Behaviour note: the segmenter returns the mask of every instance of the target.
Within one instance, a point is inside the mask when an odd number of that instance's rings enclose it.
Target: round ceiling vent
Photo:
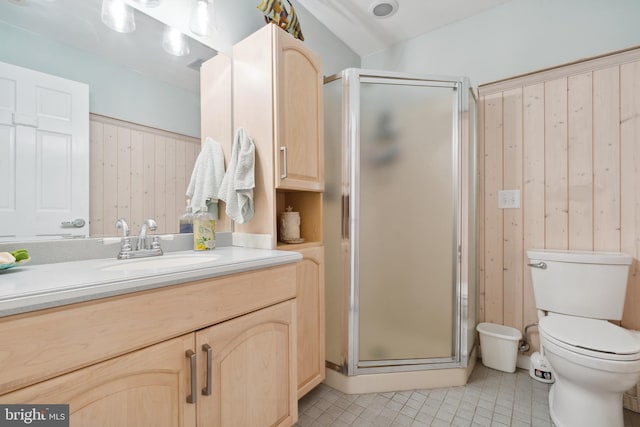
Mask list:
[[[379,18],[387,18],[393,15],[397,12],[399,6],[396,0],[378,0],[371,4],[369,11],[374,17]]]

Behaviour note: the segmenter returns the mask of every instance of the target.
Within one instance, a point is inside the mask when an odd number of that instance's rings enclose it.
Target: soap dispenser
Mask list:
[[[194,250],[198,251],[207,250],[211,250],[215,248],[215,217],[208,210],[206,205],[201,208],[200,212],[196,213],[193,219]]]
[[[188,200],[185,212],[179,219],[179,233],[193,233],[193,216],[192,209],[189,202]]]

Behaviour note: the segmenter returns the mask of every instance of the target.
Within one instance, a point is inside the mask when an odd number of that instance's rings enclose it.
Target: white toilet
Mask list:
[[[606,320],[620,320],[622,316],[631,257],[622,253],[544,250],[527,250],[539,322],[539,330],[542,352],[549,362],[555,374],[556,382],[551,387],[549,397],[551,419],[559,427],[603,427],[623,427],[622,393],[634,386],[640,379],[640,334],[622,328],[611,323]]]

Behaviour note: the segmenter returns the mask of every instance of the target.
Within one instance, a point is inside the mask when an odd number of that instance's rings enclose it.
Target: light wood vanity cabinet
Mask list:
[[[91,366],[61,376],[8,394],[0,397],[2,404],[15,403],[70,404],[71,425],[80,427],[85,426],[156,426],[161,427],[194,426],[196,418],[195,405],[185,404],[189,389],[190,371],[188,360],[185,356],[185,351],[194,348],[194,335],[189,334]]]
[[[295,378],[295,345],[295,333],[291,319],[294,314],[293,302],[285,302],[278,305],[264,309],[212,327],[196,333],[196,347],[203,352],[203,361],[207,358],[206,351],[210,348],[211,370],[207,369],[208,362],[200,364],[198,375],[203,388],[197,407],[198,425],[211,426],[247,426],[290,426],[294,421],[297,405],[297,399],[292,406],[290,381],[285,380]],[[210,392],[205,391],[210,383]]]
[[[297,339],[298,355],[298,397],[302,396],[325,379],[324,270],[322,235],[322,193],[324,189],[324,147],[322,93],[323,88],[322,69],[319,57],[298,40],[274,25],[268,25],[233,46],[233,114],[234,128],[244,127],[256,144],[256,185],[254,192],[256,215],[248,224],[235,224],[235,231],[239,233],[270,235],[274,249],[300,251],[304,258],[298,265],[297,319],[299,327]],[[288,206],[300,213],[301,223],[300,236],[305,243],[293,244],[278,242],[278,219]]]
[[[233,275],[8,317],[0,319],[0,403],[69,403],[72,426],[216,426],[227,427],[290,426],[297,420],[296,341],[296,263]]]
[[[322,68],[320,58],[302,43],[275,25],[268,25],[233,46],[233,89],[234,127],[244,126],[254,141],[265,149],[261,152],[272,154],[264,159],[274,159],[275,167],[273,175],[276,189],[323,191],[324,186],[322,99]]]
[[[321,62],[318,56],[307,48],[303,43],[274,25],[270,25],[274,47],[275,64],[274,89],[275,98],[274,113],[274,134],[276,154],[275,159],[276,166],[275,183],[276,188],[320,191],[324,189],[324,164],[322,108],[322,95],[323,79]]]
[[[303,256],[303,260],[297,265],[297,325],[298,351],[297,360],[298,398],[302,397],[325,379],[325,320],[324,257],[324,246],[318,246],[298,250]]]
[[[255,143],[256,155],[254,201],[256,216],[246,224],[235,224],[234,231],[238,233],[257,234],[272,236],[272,247],[285,248],[277,243],[278,229],[278,217],[289,205],[301,215],[301,236],[307,244],[322,245],[322,192],[324,188],[324,151],[322,110],[322,70],[319,58],[301,42],[274,25],[267,25],[233,46],[233,118],[234,128],[244,128]]]

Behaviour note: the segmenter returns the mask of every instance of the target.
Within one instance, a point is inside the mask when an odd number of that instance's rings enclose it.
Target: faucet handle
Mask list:
[[[132,250],[131,242],[129,237],[125,237],[122,239],[121,248],[121,252],[128,252]]]
[[[129,237],[123,237],[121,242],[121,246],[120,251],[117,256],[117,259],[127,259],[131,258],[132,250],[131,242]]]
[[[153,250],[161,249],[160,240],[159,236],[153,236],[151,247]]]
[[[115,223],[116,230],[117,229],[122,229],[123,235],[123,237],[128,237],[129,235],[129,228],[127,223],[124,218],[119,218]]]

